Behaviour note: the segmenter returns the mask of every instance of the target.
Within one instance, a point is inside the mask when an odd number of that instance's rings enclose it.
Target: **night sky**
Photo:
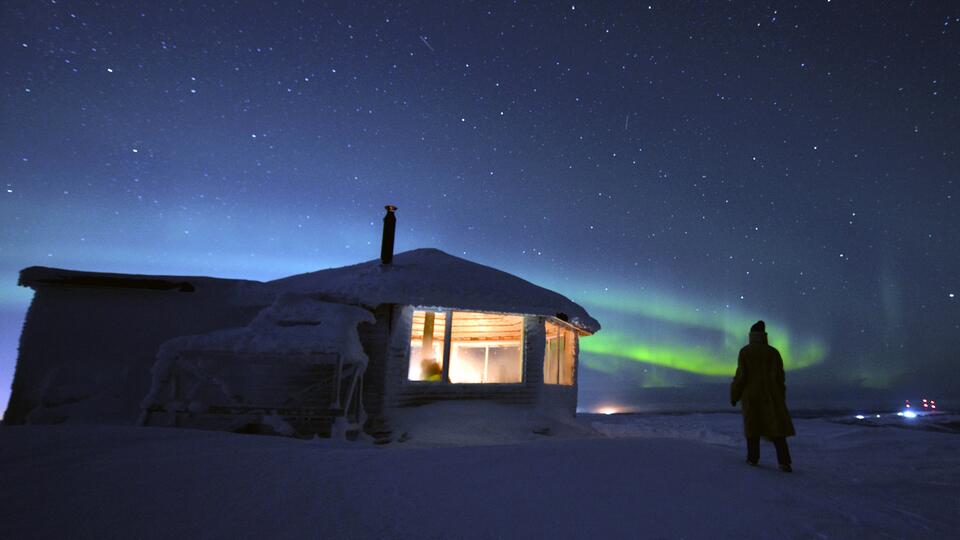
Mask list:
[[[430,246],[507,271],[558,291],[584,305],[605,327],[582,343],[581,402],[642,402],[661,388],[677,388],[725,406],[727,395],[701,392],[728,382],[751,323],[762,317],[786,357],[788,386],[856,392],[881,389],[907,398],[925,393],[960,396],[960,216],[960,3],[881,1],[582,3],[446,2],[323,6],[320,2],[75,2],[5,1],[0,14],[0,86],[0,403],[6,404],[19,333],[32,290],[16,287],[17,271],[32,264],[86,270],[269,279],[377,258],[384,203],[398,205],[397,251]]]

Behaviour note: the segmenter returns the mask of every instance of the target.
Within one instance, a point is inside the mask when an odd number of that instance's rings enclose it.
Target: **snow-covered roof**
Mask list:
[[[250,284],[257,283],[247,280],[193,276],[148,275],[82,271],[38,266],[21,269],[18,285],[33,288],[46,285],[73,287],[152,289],[153,290],[166,290],[182,292],[194,292],[197,285],[214,283],[219,284],[245,283]]]
[[[268,305],[281,293],[288,292],[318,296],[325,300],[373,307],[382,304],[398,304],[548,316],[567,321],[584,332],[592,334],[600,329],[600,324],[584,308],[558,293],[536,285],[511,274],[430,248],[423,248],[395,254],[391,265],[384,265],[377,259],[354,265],[301,274],[264,283],[254,281],[193,276],[167,276],[90,272],[42,267],[29,267],[21,271],[19,284],[35,288],[41,284],[74,287],[152,289],[193,292],[198,285],[232,286],[232,301],[252,305]]]
[[[296,275],[266,283],[267,287],[274,291],[317,295],[335,301],[371,306],[383,304],[398,304],[541,315],[566,320],[586,333],[594,333],[600,329],[600,323],[590,316],[585,309],[564,296],[505,272],[460,258],[432,248],[423,248],[395,254],[392,264],[384,265],[377,259],[355,265]]]
[[[357,325],[362,322],[374,323],[374,315],[367,310],[356,306],[323,302],[300,295],[287,293],[279,295],[271,306],[263,309],[246,327],[221,330],[199,335],[175,337],[161,345],[159,357],[164,358],[185,351],[197,352],[202,351],[252,353],[292,353],[296,354],[325,353],[337,353],[345,361],[366,364],[367,358],[359,338]]]

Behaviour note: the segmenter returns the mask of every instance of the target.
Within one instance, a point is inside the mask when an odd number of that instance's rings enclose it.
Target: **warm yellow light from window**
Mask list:
[[[523,342],[524,316],[462,311],[450,312],[414,311],[411,329],[408,380],[459,383],[521,383],[523,379]],[[451,335],[446,336],[447,329]]]
[[[451,383],[520,383],[523,379],[523,316],[458,311],[452,313],[451,346],[448,377]]]

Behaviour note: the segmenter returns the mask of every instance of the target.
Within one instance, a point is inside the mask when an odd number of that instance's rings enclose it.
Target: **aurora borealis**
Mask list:
[[[896,396],[927,392],[960,397],[960,258],[957,254],[960,155],[960,6],[947,2],[816,1],[799,3],[695,2],[596,3],[478,2],[317,4],[293,2],[78,2],[6,1],[0,9],[2,80],[0,116],[0,403],[7,400],[20,328],[32,291],[16,287],[17,271],[35,265],[99,271],[269,279],[377,258],[383,204],[398,205],[397,251],[429,246],[521,276],[580,302],[604,325],[600,333],[582,341],[581,396],[590,404],[616,385],[618,400],[642,405],[653,388],[669,388],[700,402],[726,405],[724,391],[750,324],[762,318],[786,361],[788,387],[816,394],[820,406],[878,389]]]
[[[751,326],[758,318],[736,313],[731,314],[705,313],[692,305],[684,305],[673,300],[646,296],[631,299],[617,294],[612,298],[586,298],[586,302],[593,307],[619,314],[637,315],[672,325],[710,331],[719,338],[715,345],[697,345],[681,338],[665,343],[639,341],[626,330],[610,329],[582,342],[582,348],[589,353],[619,357],[707,376],[726,376],[736,368],[737,353],[743,345],[743,329]],[[822,361],[826,353],[824,345],[814,340],[799,345],[784,327],[768,326],[769,339],[776,344],[783,358],[785,370],[790,371],[809,367]],[[587,363],[590,367],[603,371],[607,363],[601,359]]]

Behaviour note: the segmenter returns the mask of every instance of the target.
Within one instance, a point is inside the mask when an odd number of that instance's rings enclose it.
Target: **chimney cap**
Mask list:
[[[384,209],[385,208],[388,212],[395,212],[398,208],[397,206],[393,205],[385,205]]]

